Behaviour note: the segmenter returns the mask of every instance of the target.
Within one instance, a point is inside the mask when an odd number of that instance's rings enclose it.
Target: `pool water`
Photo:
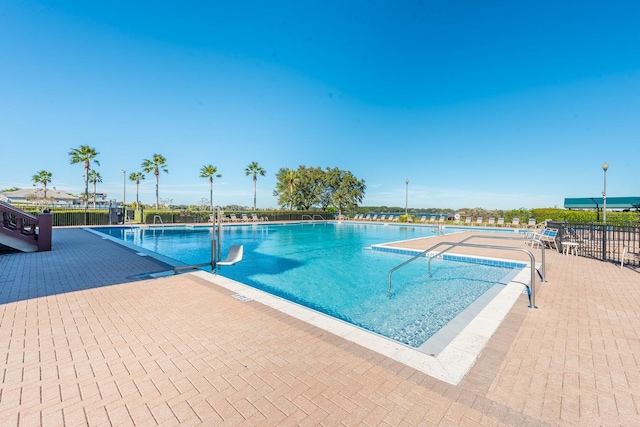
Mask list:
[[[393,297],[389,298],[387,292],[388,271],[408,259],[409,255],[372,250],[371,246],[380,243],[433,236],[435,231],[430,227],[371,224],[354,224],[329,222],[282,225],[229,225],[224,227],[221,236],[222,253],[226,254],[231,244],[244,244],[244,260],[234,266],[220,268],[218,274],[327,314],[413,347],[418,347],[478,298],[513,270],[509,268],[438,259],[432,260],[430,278],[427,272],[427,258],[420,259],[395,272],[393,276]],[[191,229],[167,227],[163,228],[99,229],[104,232],[133,244],[188,264],[207,263],[211,258],[212,227],[195,227]]]

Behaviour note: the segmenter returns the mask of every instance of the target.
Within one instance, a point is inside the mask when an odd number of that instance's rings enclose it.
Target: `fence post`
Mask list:
[[[602,249],[602,261],[607,261],[607,227],[605,223],[603,226]]]

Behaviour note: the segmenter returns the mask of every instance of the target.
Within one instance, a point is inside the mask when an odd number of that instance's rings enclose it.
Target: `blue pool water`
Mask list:
[[[372,250],[372,245],[394,241],[434,236],[433,228],[395,225],[335,223],[331,222],[281,225],[226,225],[221,235],[222,253],[226,254],[231,244],[244,244],[244,260],[234,266],[220,268],[219,274],[330,315],[411,346],[418,347],[480,296],[513,270],[508,268],[437,259],[432,261],[432,278],[427,275],[427,259],[416,260],[393,274],[393,298],[387,298],[387,279],[389,270],[408,259],[410,255]],[[212,227],[168,228],[97,229],[101,232],[188,264],[207,263],[211,258]]]

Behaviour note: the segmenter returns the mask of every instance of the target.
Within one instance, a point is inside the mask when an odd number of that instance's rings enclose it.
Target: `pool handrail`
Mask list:
[[[494,236],[484,234],[480,235],[473,235],[466,238],[459,242],[463,243],[473,238],[501,239],[508,240],[516,240],[527,241],[531,239],[525,237],[507,236]],[[545,250],[545,245],[541,243],[541,271],[538,272],[540,276],[541,282],[546,282],[546,273]]]
[[[436,254],[439,256],[452,249],[459,246],[466,247],[493,249],[512,250],[524,252],[529,255],[531,262],[531,281],[530,286],[523,284],[527,287],[529,300],[529,308],[538,308],[535,304],[535,258],[532,252],[524,248],[506,246],[502,246],[482,244],[477,244],[457,242],[441,242],[419,253],[408,260],[390,270],[388,274],[388,297],[392,297],[392,290],[391,281],[393,272],[403,267],[413,261],[426,255],[430,252],[439,247],[447,244],[450,247]],[[429,276],[430,274],[430,258],[429,260]]]

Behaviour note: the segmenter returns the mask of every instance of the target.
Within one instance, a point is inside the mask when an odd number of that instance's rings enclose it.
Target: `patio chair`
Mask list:
[[[432,215],[430,218],[429,222],[431,223],[435,223],[436,219],[436,215]]]
[[[255,214],[252,214],[252,219],[251,217],[252,222],[259,222],[259,218],[258,218],[257,214],[253,213]]]
[[[371,215],[369,214],[367,214],[364,218],[365,221],[370,221],[371,219]]]
[[[373,221],[377,221],[378,219],[378,215],[376,214],[374,214],[371,218],[370,220]]]
[[[426,216],[421,216],[420,223],[426,223]]]
[[[467,216],[465,219],[465,225],[471,225],[472,221],[472,217],[471,216]]]
[[[446,215],[441,215],[438,220],[439,225],[440,224],[444,223],[445,219],[446,219]]]
[[[534,218],[530,218],[528,221],[527,227],[532,228],[532,227],[536,227],[536,219]]]
[[[238,222],[238,219],[235,214],[230,214],[230,222]]]
[[[500,226],[500,227],[504,226],[504,218],[498,218],[496,225],[496,226]]]
[[[533,235],[538,237],[533,241],[532,246],[533,247],[535,243],[542,244],[551,248],[555,247],[556,251],[560,251],[559,250],[556,240],[556,236],[558,235],[558,230],[554,228],[546,228],[538,232]]]
[[[515,228],[519,228],[520,226],[520,218],[518,217],[513,217],[511,221],[511,227]]]
[[[241,221],[244,222],[249,222],[249,219],[247,215],[243,213],[242,215],[241,213]]]
[[[494,217],[490,217],[488,221],[488,225],[491,226],[495,226],[495,219]]]
[[[476,220],[475,225],[482,225],[483,221],[483,217],[482,216],[478,216]]]
[[[623,250],[621,256],[621,269],[623,268],[625,260],[631,260],[635,261],[640,262],[640,252],[634,252],[630,251],[626,245],[625,243],[623,246]]]

